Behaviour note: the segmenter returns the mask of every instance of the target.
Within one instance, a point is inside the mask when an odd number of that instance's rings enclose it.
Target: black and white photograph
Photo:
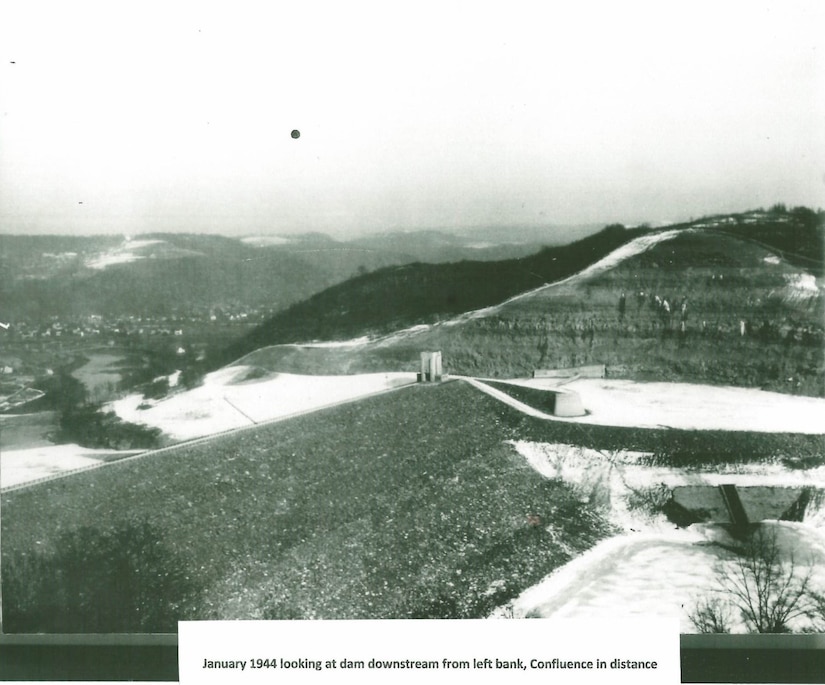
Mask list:
[[[825,460],[825,4],[814,0],[727,2],[97,2],[7,2],[0,11],[0,646],[108,637],[113,645],[173,645],[180,621],[285,621],[396,619],[579,620],[676,619],[683,646],[771,645],[803,650],[770,682],[818,682],[803,653],[825,652]],[[0,679],[39,680],[22,666],[4,675]],[[685,682],[712,677],[683,665]]]

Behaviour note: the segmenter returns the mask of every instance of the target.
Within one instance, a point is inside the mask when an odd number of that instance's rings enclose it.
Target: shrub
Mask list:
[[[144,398],[149,399],[159,399],[165,397],[169,390],[169,383],[168,378],[164,376],[153,381],[144,392]]]
[[[699,633],[730,633],[730,608],[729,603],[719,597],[712,597],[699,600],[694,610],[689,615],[689,620]]]
[[[738,612],[749,631],[759,633],[790,633],[795,620],[805,618],[810,621],[818,607],[817,599],[822,596],[811,585],[813,566],[800,566],[792,551],[787,554],[780,547],[775,529],[762,524],[749,532],[732,562],[717,565],[717,597],[700,599],[690,617],[691,622],[701,632],[729,632],[730,610]]]
[[[110,449],[151,449],[159,446],[161,442],[161,433],[159,429],[123,421],[113,412],[104,412],[100,406],[90,404],[65,409],[61,414],[57,439],[63,442],[74,442],[84,447]]]
[[[51,551],[17,552],[3,558],[2,577],[4,596],[3,617],[5,630],[12,632],[135,632],[148,631],[173,632],[198,593],[186,574],[184,562],[165,545],[156,527],[146,521],[124,522],[105,529],[86,527],[61,534]]]

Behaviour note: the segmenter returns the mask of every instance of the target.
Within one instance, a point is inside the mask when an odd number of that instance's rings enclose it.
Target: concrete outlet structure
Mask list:
[[[553,415],[561,417],[573,417],[582,416],[586,413],[579,393],[567,390],[560,390],[555,392],[555,402]]]
[[[672,498],[672,514],[689,522],[699,521],[728,524],[741,529],[747,528],[750,524],[768,520],[802,520],[805,510],[814,494],[815,488],[768,486],[739,486],[731,484],[678,486],[673,489]]]

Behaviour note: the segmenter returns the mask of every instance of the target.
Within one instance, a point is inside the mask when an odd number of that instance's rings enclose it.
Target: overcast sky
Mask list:
[[[825,195],[825,90],[823,46],[825,3],[819,1],[594,3],[512,2],[223,2],[20,2],[4,2],[0,19],[0,233],[134,233],[171,230],[248,234],[320,230],[339,235],[364,231],[484,225],[659,222],[773,204],[822,206]]]

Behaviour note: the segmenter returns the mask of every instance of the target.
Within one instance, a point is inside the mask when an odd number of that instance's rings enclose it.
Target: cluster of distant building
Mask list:
[[[106,316],[99,314],[91,314],[80,316],[64,316],[54,315],[34,323],[23,320],[14,321],[8,333],[18,340],[33,340],[68,337],[77,338],[114,337],[134,335],[163,336],[183,336],[186,326],[194,324],[224,324],[228,323],[253,324],[268,317],[273,313],[269,310],[240,306],[236,308],[219,308],[197,311],[195,310],[169,316],[130,315],[126,316]]]

